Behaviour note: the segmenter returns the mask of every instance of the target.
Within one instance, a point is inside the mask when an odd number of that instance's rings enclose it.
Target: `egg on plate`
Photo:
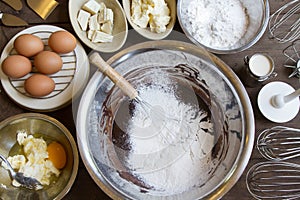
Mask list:
[[[56,53],[51,51],[43,51],[39,53],[34,57],[34,66],[38,71],[39,72],[45,74],[53,74],[61,70],[61,69],[63,65],[63,61],[61,57]]]
[[[27,57],[20,55],[12,55],[5,58],[5,59],[2,63],[2,69],[3,71],[8,77],[13,78],[20,78],[28,74],[32,70],[32,66],[31,62]]]
[[[31,57],[44,50],[44,44],[42,40],[37,36],[30,34],[22,34],[16,38],[13,45],[18,54],[28,57]]]
[[[55,83],[53,79],[43,74],[34,74],[24,81],[24,88],[27,93],[35,97],[40,97],[45,96],[51,93],[55,88]]]
[[[76,46],[77,42],[76,39],[70,32],[60,30],[62,31],[57,31],[52,33],[49,38],[48,40],[48,44],[51,49],[57,53],[61,54],[68,53],[74,50]]]

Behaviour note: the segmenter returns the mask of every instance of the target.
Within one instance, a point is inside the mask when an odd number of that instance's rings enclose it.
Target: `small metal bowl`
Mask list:
[[[255,44],[263,35],[267,27],[269,16],[270,9],[268,0],[240,0],[241,3],[245,10],[247,16],[248,22],[245,32],[241,38],[234,44],[230,46],[218,47],[206,44],[198,38],[197,40],[195,33],[193,35],[190,25],[189,17],[187,17],[187,10],[190,10],[189,5],[192,1],[178,0],[177,7],[177,12],[179,23],[187,37],[194,43],[198,46],[204,47],[208,51],[219,54],[227,54],[240,52],[249,48]],[[211,18],[210,13],[206,14]]]
[[[10,152],[15,144],[17,132],[19,130],[24,130],[29,134],[36,134],[34,133],[42,134],[43,137],[52,139],[62,144],[66,150],[67,158],[66,166],[62,169],[59,178],[48,186],[45,186],[44,189],[35,191],[21,188],[18,188],[11,185],[11,179],[8,172],[2,166],[0,169],[0,199],[62,199],[67,194],[75,180],[77,174],[79,161],[77,146],[70,132],[59,122],[53,118],[43,114],[31,113],[25,113],[10,117],[0,123],[0,152],[3,156],[8,157]]]

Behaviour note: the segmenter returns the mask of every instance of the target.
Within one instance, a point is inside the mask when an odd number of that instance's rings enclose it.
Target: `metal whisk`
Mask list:
[[[139,96],[137,90],[122,76],[107,63],[102,59],[99,53],[94,52],[89,56],[90,62],[99,68],[101,72],[110,78],[130,99],[135,101],[142,107],[149,118],[154,120],[153,127],[154,130],[159,132],[160,128],[165,128],[168,132],[165,134],[160,134],[164,141],[169,144],[172,145],[184,143],[187,141],[184,139],[189,139],[191,131],[189,126],[187,122],[183,119],[178,119],[171,116],[154,106],[147,102]],[[167,121],[171,122],[174,126],[178,127],[178,131],[185,130],[185,138],[183,139],[177,136],[173,131],[169,130],[166,126]]]
[[[248,191],[257,199],[296,199],[300,197],[300,165],[292,163],[282,162],[273,162],[270,161],[266,162],[262,162],[255,165],[251,167],[247,174],[246,181]]]
[[[269,160],[281,161],[293,158],[300,156],[300,129],[292,128],[281,126],[277,126],[272,128],[262,131],[258,137],[257,142],[257,147],[262,156]]]
[[[300,7],[300,0],[294,0],[287,3],[280,8],[273,14],[270,16],[269,21],[269,31],[273,39],[274,38],[279,41],[277,42],[283,43],[295,40],[296,39],[300,36],[300,19],[299,15]]]

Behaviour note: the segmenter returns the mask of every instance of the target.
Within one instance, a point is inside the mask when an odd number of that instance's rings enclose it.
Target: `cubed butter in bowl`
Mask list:
[[[69,2],[69,12],[71,23],[76,33],[82,42],[92,49],[103,52],[114,52],[120,49],[124,44],[127,38],[128,28],[126,18],[123,9],[117,0],[71,0]]]

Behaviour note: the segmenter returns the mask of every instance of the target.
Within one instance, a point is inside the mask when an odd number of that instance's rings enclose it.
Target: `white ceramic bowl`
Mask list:
[[[165,1],[167,4],[170,10],[170,13],[171,19],[168,25],[167,24],[167,29],[165,32],[161,33],[159,33],[151,32],[149,27],[144,29],[145,28],[141,28],[134,23],[131,19],[131,0],[122,0],[124,10],[128,21],[135,31],[144,37],[151,40],[160,40],[165,38],[170,34],[173,29],[174,25],[176,21],[176,0],[167,0]]]
[[[66,152],[67,156],[66,166],[61,171],[61,173],[57,181],[53,182],[49,185],[40,190],[36,191],[15,187],[11,185],[11,179],[7,171],[2,167],[0,167],[0,199],[39,199],[41,200],[54,199],[58,200],[63,198],[68,193],[74,182],[77,175],[79,160],[77,146],[71,134],[60,122],[53,118],[43,114],[31,113],[25,113],[13,116],[6,119],[0,123],[0,152],[4,157],[8,157],[14,146],[15,148],[17,131],[24,130],[29,134],[40,134],[46,138],[56,141],[62,144]]]
[[[227,44],[218,45],[212,44],[208,44],[205,33],[200,38],[199,33],[201,31],[192,30],[190,21],[191,17],[186,13],[192,13],[190,9],[196,5],[190,6],[189,5],[193,1],[178,0],[177,7],[177,13],[179,22],[184,32],[189,39],[197,45],[203,47],[209,51],[214,53],[221,54],[226,54],[238,52],[242,51],[251,47],[261,38],[265,31],[268,23],[269,13],[269,4],[268,0],[240,0],[240,2],[244,8],[244,13],[245,11],[248,23],[245,30],[244,34],[237,40],[235,44],[227,46]],[[202,25],[207,23],[206,17],[212,18],[216,16],[209,16],[215,12],[209,13],[209,10],[206,14],[205,12],[196,14],[196,12],[192,14],[196,16],[199,21],[200,22],[196,23]],[[231,16],[238,16],[234,11]],[[215,35],[219,34],[215,29],[214,31]],[[231,24],[225,25],[225,24],[221,26],[228,26]],[[224,29],[224,27],[220,27],[220,29]],[[235,22],[236,22],[240,19],[236,19]],[[213,26],[217,23],[213,23],[212,26]],[[233,35],[233,32],[228,33]],[[218,15],[221,13],[215,13]],[[210,27],[206,27],[209,29]]]
[[[82,31],[79,24],[77,20],[78,13],[81,8],[87,0],[70,0],[69,3],[69,14],[71,23],[75,31],[75,32],[82,42],[88,46],[90,48],[97,51],[109,53],[110,52],[114,52],[120,49],[124,44],[127,38],[128,31],[128,27],[126,18],[123,9],[118,0],[97,0],[97,2],[104,2],[107,7],[113,10],[114,14],[114,22],[113,33],[112,33],[114,37],[112,42],[102,43],[94,43],[90,41],[87,37],[87,35],[86,31]]]

